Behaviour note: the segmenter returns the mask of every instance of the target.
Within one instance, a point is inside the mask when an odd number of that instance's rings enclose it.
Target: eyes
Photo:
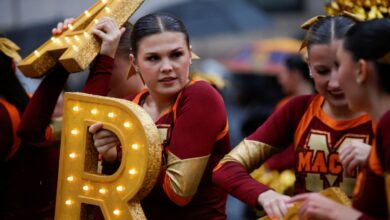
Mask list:
[[[184,52],[182,51],[174,51],[170,53],[169,52],[169,56],[168,54],[170,60],[177,60],[184,56]],[[157,62],[161,60],[164,57],[158,54],[150,54],[146,56],[146,61],[153,62]]]
[[[317,74],[321,75],[325,75],[330,74],[331,70],[330,68],[324,67],[316,67],[315,70],[317,73]]]

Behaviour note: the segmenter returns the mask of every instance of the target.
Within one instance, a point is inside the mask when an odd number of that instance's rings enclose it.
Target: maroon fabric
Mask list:
[[[13,135],[12,122],[9,114],[6,108],[1,104],[0,105],[0,161],[3,162],[7,157],[12,147],[13,143]]]
[[[245,139],[259,141],[281,149],[287,148],[292,143],[294,132],[301,118],[314,96],[312,95],[307,95],[294,98],[288,103],[276,111],[252,134]],[[244,169],[244,167],[238,163],[229,162],[224,164],[219,168],[214,171],[213,177],[214,183],[252,207],[256,206],[259,194],[269,189],[266,185],[259,183],[250,176],[248,171]]]
[[[40,220],[45,219],[54,219],[55,200],[58,171],[59,153],[59,143],[48,143],[45,139],[45,131],[50,122],[53,110],[57,102],[58,97],[69,74],[60,66],[56,66],[52,72],[47,75],[38,88],[28,105],[22,117],[18,133],[22,140],[21,146],[18,151],[11,160],[1,163],[1,172],[3,176],[0,187],[0,218],[9,220],[18,219]],[[110,77],[110,71],[113,65],[113,59],[105,56],[98,56],[95,66],[92,69],[89,77],[90,85],[85,90],[93,93],[94,89],[102,94],[108,92],[108,86],[100,87],[100,85],[105,85],[105,80]],[[2,152],[12,145],[12,134],[9,117],[3,120],[5,113],[0,104],[0,115],[2,122],[0,125],[0,137],[7,134],[7,138],[0,138],[0,148]]]
[[[90,94],[105,96],[108,94],[112,71],[114,64],[114,59],[108,56],[104,55],[98,55],[91,69],[91,74],[90,74],[84,87],[83,88],[82,92]]]
[[[19,126],[18,133],[21,138],[21,144],[19,149],[15,155],[9,160],[1,165],[1,169],[4,177],[0,184],[1,191],[0,204],[2,204],[0,212],[0,219],[54,219],[54,209],[58,169],[59,147],[54,143],[45,143],[45,131],[50,122],[53,109],[57,101],[59,95],[69,74],[62,67],[57,66],[42,82],[34,95],[31,99],[23,115]]]
[[[274,155],[270,158],[266,160],[265,165],[265,167],[269,170],[276,170],[280,172],[287,169],[294,169],[295,159],[294,149],[293,145],[289,145],[288,147],[281,152]]]
[[[354,197],[353,203],[353,207],[365,213],[360,219],[370,219],[370,217],[373,219],[388,219],[388,215],[387,192],[385,181],[383,173],[381,175],[377,175],[371,168],[367,163],[364,169],[362,178],[358,192]],[[389,173],[390,171],[390,125],[389,127],[390,119],[390,110],[380,119],[377,129],[376,146],[375,144],[376,149],[379,162],[384,172]]]
[[[216,140],[218,135],[224,130],[227,122],[227,117],[222,98],[215,89],[205,82],[200,81],[192,84],[184,89],[180,98],[176,112],[169,112],[168,114],[162,116],[156,123],[158,129],[168,129],[168,134],[163,142],[164,152],[164,158],[168,157],[166,154],[168,150],[181,159],[188,159],[211,155],[196,193],[188,204],[183,207],[180,207],[170,200],[163,188],[163,178],[165,174],[166,167],[165,160],[161,171],[158,182],[150,194],[141,202],[148,219],[226,219],[225,209],[226,203],[227,193],[212,183],[212,170],[223,156],[230,151],[230,139],[227,133],[221,140]],[[176,113],[176,120],[173,119]]]

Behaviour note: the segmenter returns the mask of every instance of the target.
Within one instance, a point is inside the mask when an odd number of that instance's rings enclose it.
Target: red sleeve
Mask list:
[[[62,66],[58,64],[43,80],[34,94],[24,112],[18,130],[18,136],[25,142],[36,144],[45,144],[42,142],[46,141],[46,130],[49,125],[51,121],[53,112],[59,96],[64,87],[69,74]]]
[[[288,147],[292,142],[295,130],[301,118],[313,97],[312,95],[307,95],[303,96],[300,96],[293,99],[280,109],[274,112],[253,134],[246,138],[247,139],[267,144],[273,147],[281,148],[282,149]],[[252,207],[257,204],[257,197],[263,192],[267,191],[269,188],[253,179],[249,174],[249,173],[241,164],[233,162],[226,162],[218,165],[214,170],[213,179],[214,183]]]
[[[221,187],[229,193],[242,201],[248,205],[252,207],[256,207],[258,203],[257,202],[258,195],[270,189],[269,188],[250,177],[247,170],[240,164],[235,162],[228,162],[219,167],[216,168],[213,174],[213,182],[217,185]]]
[[[181,159],[193,158],[210,155],[214,145],[220,132],[224,130],[227,120],[227,116],[222,98],[217,91],[206,82],[201,81],[196,83],[185,89],[184,91],[177,110],[176,118],[170,144],[168,150]]]
[[[301,96],[295,97],[294,98],[271,115],[255,132],[245,139],[261,142],[269,145],[275,147],[282,149],[286,148],[293,143],[293,139],[295,131],[302,117],[311,101],[315,95],[305,95]]]
[[[112,71],[114,64],[114,59],[108,56],[104,55],[98,55],[96,59],[91,68],[91,70],[89,76],[85,85],[83,88],[82,92],[90,94],[105,96],[108,94]]]
[[[364,214],[363,214],[357,219],[360,220],[384,220],[387,218],[378,218],[374,217]]]
[[[294,148],[292,144],[285,149],[281,152],[274,155],[268,159],[265,163],[266,168],[269,170],[276,170],[280,172],[281,171],[288,169],[293,169],[294,167],[294,157],[295,159]]]
[[[7,157],[13,145],[13,133],[12,122],[8,113],[5,107],[1,104],[0,105],[0,161],[4,161]]]

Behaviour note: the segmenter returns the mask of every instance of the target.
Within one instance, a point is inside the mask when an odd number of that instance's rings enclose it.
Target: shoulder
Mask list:
[[[218,92],[218,91],[207,82],[205,81],[200,80],[198,81],[193,81],[183,90],[182,97],[186,97],[190,96],[193,97],[197,97],[217,99],[222,99],[221,95]]]

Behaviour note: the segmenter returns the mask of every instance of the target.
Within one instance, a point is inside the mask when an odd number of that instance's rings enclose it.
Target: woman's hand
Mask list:
[[[318,193],[303,193],[305,194],[300,194],[293,197],[291,199],[288,203],[291,204],[295,202],[302,202],[302,203],[298,211],[298,215],[299,219],[312,219],[323,220],[321,219],[338,220],[350,219],[352,220],[360,218],[361,213],[356,210],[340,204],[323,196]]]
[[[362,142],[352,140],[346,147],[341,150],[339,157],[341,162],[343,166],[344,172],[345,172],[347,176],[351,176],[356,167],[364,167],[362,166],[366,163],[370,150],[371,150],[371,146]]]
[[[290,197],[285,195],[280,194],[272,190],[269,190],[259,195],[258,199],[258,203],[262,206],[267,214],[271,219],[275,219],[282,220],[285,214],[287,213],[287,209],[289,208],[289,204],[286,202],[290,200]]]
[[[125,28],[123,27],[119,29],[117,25],[113,19],[107,17],[103,17],[98,23],[92,31],[93,34],[101,39],[102,41],[100,52],[100,54],[109,56],[113,58],[115,57],[116,51],[121,37],[125,30]]]
[[[95,26],[92,33],[99,38],[102,42],[100,52],[100,54],[109,56],[113,58],[115,57],[116,52],[121,36],[124,33],[125,29],[123,26],[120,30],[114,20],[108,17],[103,17]],[[57,27],[52,29],[52,33],[54,36],[59,35],[65,31],[69,28],[69,24],[73,23],[75,19],[73,18],[68,18],[61,22],[57,23]]]
[[[116,160],[117,158],[117,145],[121,143],[120,142],[118,138],[115,134],[108,130],[104,129],[102,129],[103,125],[102,123],[96,123],[92,125],[88,129],[91,134],[93,134],[94,145],[99,153],[102,155],[105,160],[110,162]]]
[[[59,35],[63,32],[67,30],[69,28],[69,24],[72,24],[73,23],[75,19],[73,18],[67,18],[63,21],[65,22],[59,22],[57,25],[57,27],[52,29],[52,33],[54,36]]]

